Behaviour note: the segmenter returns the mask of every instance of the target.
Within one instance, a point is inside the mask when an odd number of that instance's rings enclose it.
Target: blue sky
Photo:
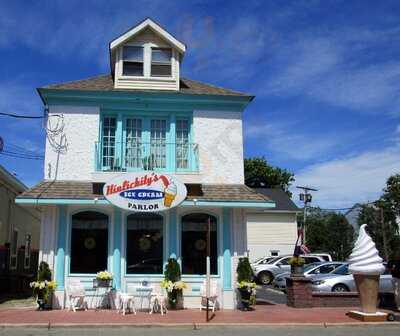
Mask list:
[[[256,98],[244,113],[245,147],[246,156],[264,155],[271,164],[289,169],[296,174],[296,184],[307,184],[321,189],[314,196],[315,204],[324,207],[347,207],[355,203],[374,199],[381,191],[388,176],[400,171],[400,1],[251,1],[93,1],[11,1],[0,0],[0,111],[36,115],[42,113],[42,104],[34,88],[53,83],[74,80],[109,72],[107,43],[143,18],[150,16],[188,46],[181,73],[186,77],[254,94]],[[0,117],[0,134],[5,141],[38,152],[44,152],[44,134],[40,121],[26,121]],[[33,185],[43,178],[43,162],[14,159],[0,156],[0,163],[13,172],[28,185]]]

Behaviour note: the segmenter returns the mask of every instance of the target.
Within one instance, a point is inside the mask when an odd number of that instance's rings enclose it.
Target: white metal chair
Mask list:
[[[209,306],[212,310],[212,312],[215,312],[215,308],[219,308],[219,285],[217,280],[211,279],[210,282],[210,289]],[[203,308],[207,310],[207,301],[206,284],[206,280],[204,280],[200,288],[201,301],[200,302],[200,312]]]
[[[150,315],[151,313],[160,311],[161,315],[168,312],[167,307],[167,299],[165,295],[164,294],[165,291],[159,286],[154,286],[153,289],[151,293],[150,300]]]
[[[119,304],[118,311],[116,312],[120,313],[122,310],[122,314],[125,315],[127,310],[134,313],[136,316],[136,312],[134,300],[134,295],[126,293],[120,293],[119,300]]]
[[[85,292],[84,286],[82,284],[79,280],[80,279],[71,279],[68,281],[67,288],[67,295],[69,303],[68,310],[72,310],[76,313],[76,309],[81,309],[88,310],[88,305],[85,298],[86,297]]]

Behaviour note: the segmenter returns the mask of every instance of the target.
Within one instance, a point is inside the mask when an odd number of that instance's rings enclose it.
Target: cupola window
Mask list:
[[[144,76],[143,68],[144,70],[143,51],[143,47],[133,46],[124,46],[123,49],[123,76]]]
[[[171,65],[172,65],[171,59],[172,55],[172,50],[169,48],[152,48],[151,69],[151,76],[156,77],[170,77],[172,73]]]

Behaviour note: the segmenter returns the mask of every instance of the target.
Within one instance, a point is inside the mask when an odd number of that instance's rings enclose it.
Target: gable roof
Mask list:
[[[2,181],[10,186],[15,189],[16,192],[19,193],[23,192],[28,189],[28,187],[11,173],[7,170],[1,165],[0,166],[0,181]]]
[[[275,202],[276,206],[275,208],[271,208],[270,211],[284,211],[299,212],[300,210],[291,199],[287,193],[281,189],[277,188],[253,188],[257,193],[262,194]]]
[[[175,38],[164,29],[157,23],[149,18],[147,18],[110,42],[109,47],[110,51],[113,50],[138,34],[148,28],[153,31],[162,38],[167,41],[175,47],[179,52],[183,54],[186,50],[186,45]]]
[[[87,78],[85,79],[50,85],[45,86],[38,89],[45,89],[68,90],[97,91],[104,91],[129,92],[142,91],[154,92],[158,90],[121,89],[115,89],[112,75],[99,75],[99,76]],[[251,99],[255,98],[253,96],[243,93],[227,89],[181,77],[180,80],[180,87],[179,92],[159,91],[165,93],[177,93],[199,95],[215,95],[228,96],[247,97]]]

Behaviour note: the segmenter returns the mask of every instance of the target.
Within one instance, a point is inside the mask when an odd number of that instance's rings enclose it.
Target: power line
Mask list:
[[[9,154],[22,156],[27,157],[32,157],[43,158],[43,155],[37,154],[29,154],[21,152],[16,152],[8,150],[3,150],[2,153],[4,153]]]
[[[23,115],[8,113],[0,112],[0,116],[4,116],[8,117],[24,119],[42,119],[45,117],[43,116],[35,116]]]
[[[11,154],[3,152],[1,152],[0,155],[11,157],[25,159],[38,160],[42,160],[45,158],[41,157],[31,157],[19,155]]]

